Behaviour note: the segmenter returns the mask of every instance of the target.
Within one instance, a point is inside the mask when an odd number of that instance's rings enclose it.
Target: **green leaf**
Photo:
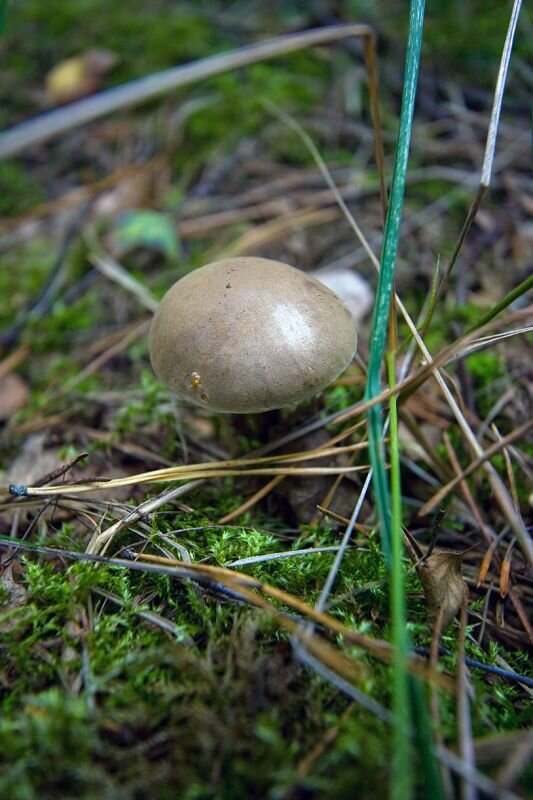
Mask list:
[[[171,262],[176,262],[180,253],[180,242],[173,224],[166,215],[156,211],[134,210],[125,213],[120,216],[112,232],[114,247],[122,254],[137,248],[143,248],[161,252]]]

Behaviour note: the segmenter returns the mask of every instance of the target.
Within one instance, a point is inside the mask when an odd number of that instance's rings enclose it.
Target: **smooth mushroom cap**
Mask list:
[[[179,395],[197,405],[220,412],[239,413],[257,412],[280,408],[311,397],[332,382],[350,363],[356,348],[356,332],[350,311],[334,293],[318,281],[299,270],[282,263],[262,258],[228,258],[209,264],[190,273],[175,283],[162,299],[151,326],[149,342],[152,365],[158,378]]]

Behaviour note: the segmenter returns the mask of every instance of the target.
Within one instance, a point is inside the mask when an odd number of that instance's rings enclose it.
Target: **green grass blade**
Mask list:
[[[413,790],[413,772],[411,764],[413,756],[410,732],[412,727],[411,708],[409,694],[409,678],[406,667],[407,658],[410,645],[407,626],[403,564],[403,542],[400,473],[398,432],[397,397],[393,396],[390,401],[390,451],[391,473],[391,554],[390,589],[390,608],[395,651],[393,665],[393,702],[394,722],[392,764],[392,778],[390,796],[396,800],[411,797]],[[389,383],[392,387],[395,383],[395,352],[388,352],[387,360]]]
[[[414,733],[415,745],[421,762],[424,781],[423,796],[432,798],[432,800],[444,800],[445,796],[441,769],[435,749],[435,739],[429,712],[429,707],[426,688],[419,679],[410,676],[409,681],[411,700],[414,711],[414,718],[416,722]]]
[[[484,326],[497,316],[500,312],[506,308],[516,300],[533,288],[533,275],[529,275],[526,279],[517,286],[496,304],[473,325],[465,332],[465,336],[471,333],[476,329]]]
[[[391,525],[390,613],[392,622],[395,651],[393,666],[393,703],[394,721],[392,779],[390,795],[395,800],[413,796],[413,739],[422,767],[425,795],[435,800],[444,798],[440,768],[435,755],[433,738],[426,696],[419,680],[407,673],[406,662],[411,645],[408,631],[403,564],[403,540],[397,403],[397,396],[392,396],[390,403]],[[395,352],[389,351],[387,358],[388,379],[391,387],[395,386]]]
[[[405,595],[403,576],[401,513],[401,496],[396,405],[393,400],[390,407],[391,415],[390,445],[392,488],[392,499],[388,482],[383,441],[383,417],[381,405],[371,409],[368,416],[369,430],[369,450],[374,479],[374,493],[379,517],[382,547],[389,567],[391,579],[390,597],[395,653],[393,695],[394,723],[392,771],[390,795],[394,800],[406,800],[413,796],[413,753],[410,736],[413,727],[409,694],[409,682],[405,665],[409,642],[406,624]],[[422,39],[424,12],[424,0],[412,0],[410,14],[401,115],[389,206],[387,213],[373,324],[366,391],[366,399],[376,397],[381,391],[380,371],[385,352],[404,194]],[[389,353],[389,382],[394,383],[394,353]]]
[[[366,391],[367,400],[381,393],[380,372],[384,356],[389,315],[405,185],[421,46],[424,12],[424,0],[413,0],[411,5],[401,117],[389,205],[385,226],[384,241],[374,314]],[[391,535],[390,507],[388,483],[385,466],[382,431],[382,408],[378,406],[369,412],[369,438],[371,462],[374,472],[374,492],[378,509],[383,550],[390,565]]]

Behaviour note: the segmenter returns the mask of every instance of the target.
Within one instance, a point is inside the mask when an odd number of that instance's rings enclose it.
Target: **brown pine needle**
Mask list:
[[[272,463],[276,464],[295,463],[348,453],[366,446],[366,444],[358,444],[312,450],[299,453],[266,457],[237,459],[212,462],[201,462],[196,464],[175,466],[115,479],[102,479],[56,486],[36,487],[25,487],[24,496],[79,493],[101,489],[110,489],[132,485],[180,480],[188,480],[193,478],[232,477],[240,475],[302,475],[337,474],[368,469],[368,464],[355,467],[272,467],[244,469],[235,469],[239,467],[249,467],[256,464]]]
[[[511,558],[512,550],[516,539],[513,539],[508,547],[502,563],[500,574],[500,584],[499,589],[501,598],[503,599],[507,596],[509,589],[511,565]]]
[[[495,539],[491,544],[486,551],[479,569],[476,585],[476,589],[483,583],[487,575],[497,546],[499,542],[499,539]]]
[[[283,475],[279,475],[273,478],[251,496],[238,507],[218,520],[218,524],[226,524],[240,516],[250,509],[263,499],[267,495],[287,477]]]
[[[278,485],[283,481],[286,476],[276,476],[233,511],[218,520],[218,524],[225,524],[237,518],[257,504]],[[341,441],[345,439],[362,426],[366,424],[365,420],[352,426],[333,437],[317,448],[314,452],[332,452],[331,448]],[[367,447],[366,441],[351,445],[353,452]],[[267,457],[259,461],[267,461],[272,460]],[[339,453],[340,449],[336,449],[334,453]],[[281,460],[289,456],[280,456]],[[305,454],[310,451],[304,451]]]
[[[301,760],[298,765],[295,776],[297,781],[301,781],[308,775],[314,764],[335,741],[340,732],[342,723],[350,716],[356,707],[355,703],[351,702],[344,711],[339,720],[339,723],[329,727],[321,738]],[[291,800],[295,797],[293,786],[282,795],[281,800]]]
[[[426,516],[432,512],[465,478],[472,474],[491,457],[499,452],[507,445],[514,441],[523,437],[525,433],[533,427],[533,420],[529,420],[488,448],[456,477],[450,481],[435,494],[431,500],[427,501],[419,511],[418,516]],[[527,534],[524,536],[520,536],[520,543],[525,555],[533,566],[533,546]]]
[[[493,536],[487,527],[483,519],[480,511],[475,502],[467,482],[463,479],[460,484],[460,487],[466,502],[472,513],[488,544],[492,546],[493,540]],[[444,433],[444,441],[448,456],[455,472],[457,476],[461,475],[461,468],[459,462],[448,435]]]
[[[346,526],[350,523],[349,519],[317,503],[316,509],[322,514]],[[371,526],[366,525],[359,523],[355,523],[354,528],[358,531],[362,533],[368,534],[372,530]]]

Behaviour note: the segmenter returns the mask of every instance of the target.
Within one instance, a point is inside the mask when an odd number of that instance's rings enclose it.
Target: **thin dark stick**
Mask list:
[[[519,674],[511,670],[507,670],[493,665],[487,664],[478,660],[465,656],[465,663],[470,667],[482,670],[495,675],[511,682],[520,683],[530,688],[533,688],[533,678]],[[430,649],[426,647],[414,647],[415,652],[421,655],[430,656]],[[451,651],[441,645],[439,648],[439,654],[444,655],[452,655]]]

